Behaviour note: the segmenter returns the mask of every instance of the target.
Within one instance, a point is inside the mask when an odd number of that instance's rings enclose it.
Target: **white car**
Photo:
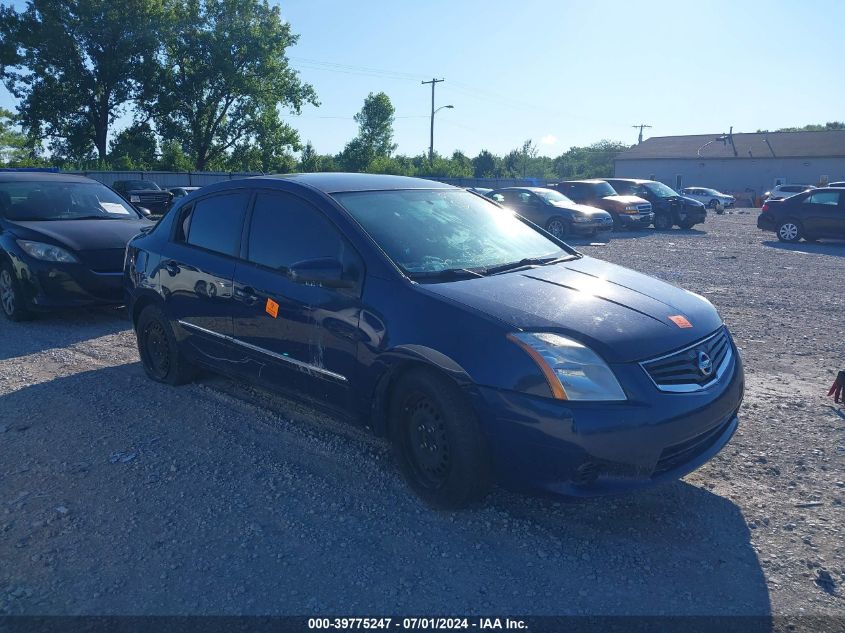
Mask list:
[[[724,209],[734,206],[736,201],[734,197],[711,188],[699,187],[687,187],[683,189],[683,195],[698,201],[704,204],[718,213],[722,213]]]
[[[766,192],[763,196],[764,200],[777,200],[787,198],[802,192],[817,188],[815,186],[802,184],[782,184],[774,187],[770,192]]]

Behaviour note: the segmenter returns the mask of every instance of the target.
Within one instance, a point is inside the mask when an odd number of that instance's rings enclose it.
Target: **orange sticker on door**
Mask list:
[[[268,298],[265,305],[265,312],[274,318],[277,318],[279,309],[279,304],[270,298]]]
[[[677,327],[685,329],[693,327],[692,323],[685,317],[681,315],[674,315],[667,318],[674,323]]]

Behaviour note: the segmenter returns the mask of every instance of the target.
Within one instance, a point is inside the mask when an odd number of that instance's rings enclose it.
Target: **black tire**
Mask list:
[[[777,234],[780,241],[791,243],[799,242],[803,235],[803,231],[799,222],[795,220],[789,220],[789,219],[782,222],[777,229]]]
[[[659,213],[654,216],[653,222],[655,230],[668,230],[672,228],[673,224],[672,220],[669,214],[663,213]]]
[[[481,433],[477,416],[465,396],[453,382],[432,370],[416,367],[402,376],[391,392],[390,417],[391,438],[395,457],[403,476],[415,493],[431,506],[441,509],[460,509],[483,499],[489,491],[491,483],[490,461],[486,443]]]
[[[562,239],[570,235],[571,230],[568,222],[559,216],[556,216],[549,219],[546,224],[545,229],[551,234],[557,238]]]
[[[8,320],[16,322],[27,320],[33,316],[27,308],[14,270],[8,262],[4,262],[0,267],[0,310]]]
[[[195,373],[195,369],[185,358],[179,350],[169,321],[158,306],[150,305],[143,309],[138,319],[135,330],[139,352],[144,370],[151,379],[165,384],[176,385],[184,384],[191,381]]]
[[[680,228],[685,230],[689,230],[693,228],[695,224],[694,222],[686,221],[687,220],[683,221],[679,224]]]
[[[715,199],[711,199],[709,203],[708,202],[708,207],[714,210],[718,210],[719,206],[719,202]]]

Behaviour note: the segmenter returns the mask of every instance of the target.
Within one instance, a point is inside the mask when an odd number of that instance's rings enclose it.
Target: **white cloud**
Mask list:
[[[547,134],[540,139],[540,143],[543,145],[554,145],[558,143],[558,138],[551,134]]]

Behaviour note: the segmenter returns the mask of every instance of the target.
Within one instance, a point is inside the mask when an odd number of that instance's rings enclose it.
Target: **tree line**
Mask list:
[[[29,0],[22,10],[0,4],[0,79],[18,101],[16,113],[0,109],[0,162],[8,166],[53,165],[68,169],[261,171],[274,172],[339,170],[441,177],[522,177],[555,178],[600,176],[612,173],[612,159],[628,146],[606,140],[583,148],[574,147],[557,157],[540,156],[537,146],[529,140],[501,157],[484,149],[472,158],[457,150],[451,156],[397,155],[393,139],[394,107],[385,92],[370,93],[355,118],[359,131],[338,154],[322,154],[309,142],[304,143],[284,115],[298,115],[305,104],[320,105],[315,91],[290,65],[285,51],[298,40],[278,8],[260,0]],[[131,124],[114,134],[115,121],[131,114]]]

